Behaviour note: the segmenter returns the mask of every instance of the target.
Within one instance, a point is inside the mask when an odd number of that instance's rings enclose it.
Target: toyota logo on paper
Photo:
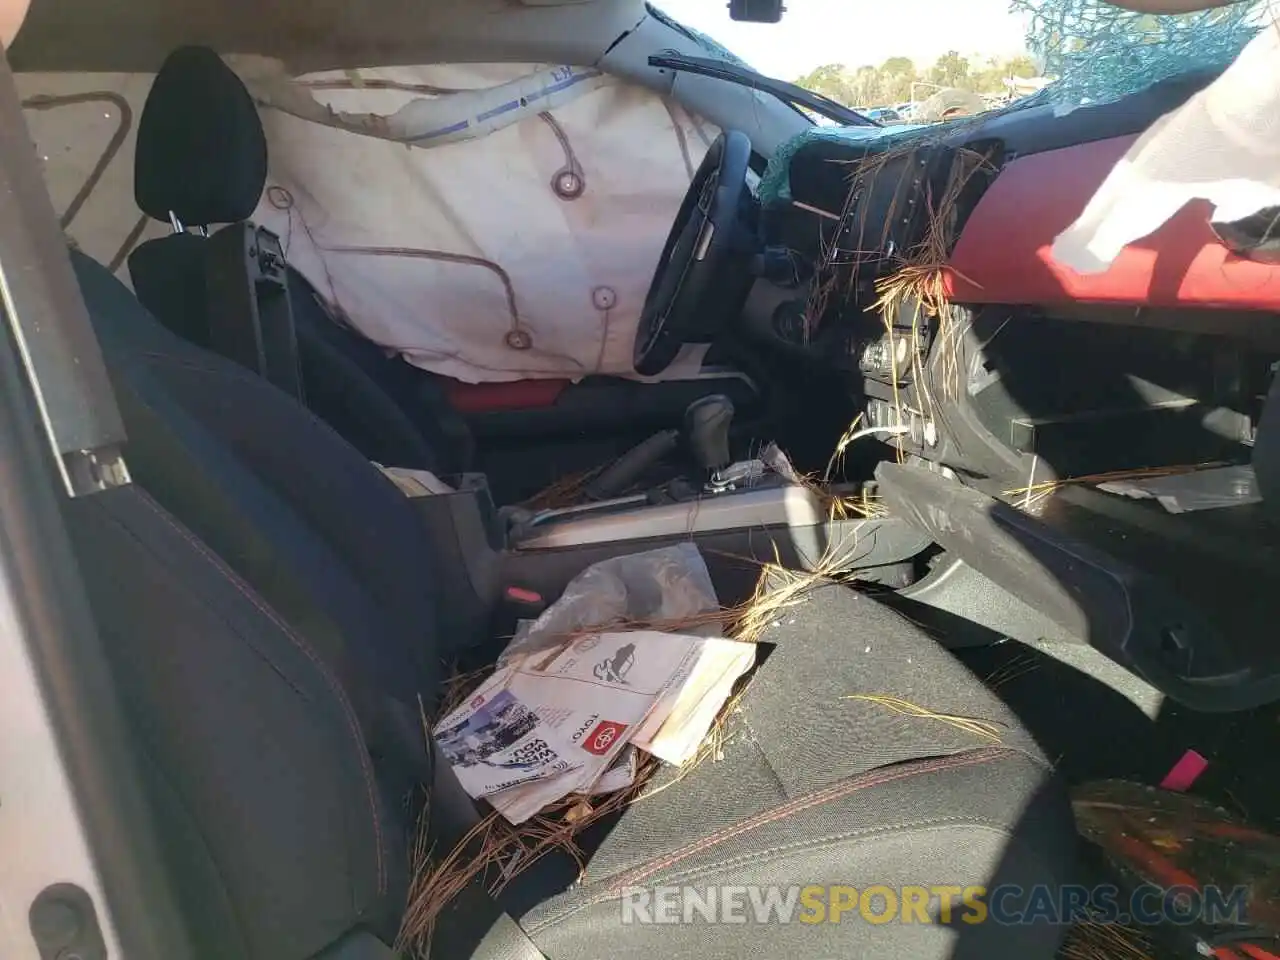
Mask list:
[[[622,735],[626,729],[628,725],[610,721],[602,721],[588,734],[583,743],[583,749],[594,755],[601,756],[607,754]]]

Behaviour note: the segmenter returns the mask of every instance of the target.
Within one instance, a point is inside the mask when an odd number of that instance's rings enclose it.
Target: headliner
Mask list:
[[[14,70],[59,71],[153,72],[172,49],[185,44],[202,44],[223,53],[251,53],[281,58],[295,71],[444,62],[543,62],[591,65],[646,15],[642,0],[216,0],[35,0],[9,55]]]

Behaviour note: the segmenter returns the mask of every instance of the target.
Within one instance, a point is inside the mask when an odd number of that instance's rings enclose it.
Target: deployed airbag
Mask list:
[[[415,67],[317,74],[294,79],[288,99],[292,112],[260,107],[268,137],[270,181],[253,217],[281,235],[289,258],[324,296],[332,313],[375,342],[418,366],[468,382],[508,381],[536,377],[577,379],[595,373],[632,376],[633,341],[643,301],[666,234],[693,173],[717,131],[664,97],[594,72],[530,64]],[[133,135],[152,77],[140,74],[26,74],[18,77],[28,120],[64,230],[85,252],[120,272],[135,245],[170,229],[139,212],[133,198]],[[453,116],[447,127],[467,120],[470,139],[427,138],[414,147],[395,139]],[[700,352],[695,349],[661,376],[679,380],[700,368]],[[371,116],[398,118],[375,137],[351,131]],[[302,92],[330,122],[303,120]]]

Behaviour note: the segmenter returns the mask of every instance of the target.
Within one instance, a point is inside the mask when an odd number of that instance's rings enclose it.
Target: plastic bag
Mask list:
[[[1098,490],[1139,499],[1155,498],[1169,513],[1177,514],[1210,509],[1239,506],[1263,502],[1252,465],[1235,465],[1229,467],[1200,470],[1179,474],[1126,481],[1116,481],[1099,484]]]
[[[585,631],[637,623],[652,624],[684,633],[715,637],[722,634],[718,623],[681,627],[679,622],[719,611],[720,605],[704,561],[696,546],[690,543],[604,560],[587,568],[570,582],[561,596],[534,621],[521,624],[514,639],[498,662],[503,667],[513,654],[552,648]]]

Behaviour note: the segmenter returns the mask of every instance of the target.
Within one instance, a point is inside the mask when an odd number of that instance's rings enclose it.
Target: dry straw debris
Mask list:
[[[575,840],[587,828],[677,784],[705,762],[721,759],[730,734],[730,719],[739,708],[745,685],[730,698],[694,759],[676,771],[643,754],[635,779],[630,788],[603,796],[573,795],[519,826],[512,826],[496,812],[489,812],[445,855],[431,848],[427,821],[420,823],[411,855],[412,880],[397,949],[411,957],[427,957],[434,927],[442,912],[471,884],[479,881],[494,896],[519,874],[553,851],[571,857],[585,871],[585,859]],[[786,569],[779,560],[763,565],[754,596],[738,606],[678,621],[627,622],[602,625],[590,632],[625,630],[691,631],[714,624],[721,627],[725,635],[744,642],[759,642],[784,612],[804,602],[815,589],[839,579],[841,550],[831,549],[808,572]],[[485,671],[455,677],[446,690],[439,715],[456,706],[482,679]],[[424,715],[424,726],[429,737],[431,721]],[[565,636],[566,644],[580,636]]]
[[[982,740],[998,745],[1002,740],[1001,727],[989,721],[964,716],[940,713],[891,695],[875,694],[859,694],[841,698],[875,704],[907,717],[936,721],[970,734]]]
[[[631,788],[603,797],[570,797],[519,826],[512,826],[494,810],[482,817],[445,857],[439,859],[429,845],[427,825],[421,823],[411,858],[411,880],[406,909],[396,949],[409,956],[427,958],[435,925],[442,912],[472,883],[481,879],[491,895],[497,895],[517,876],[549,853],[558,852],[571,856],[584,871],[586,862],[574,839],[583,830],[638,800],[660,764],[651,758],[643,763]]]
[[[588,470],[568,474],[558,479],[520,505],[529,510],[545,510],[558,509],[572,506],[580,502],[589,484],[604,470],[606,465],[602,465]]]
[[[1154,956],[1149,939],[1135,929],[1117,924],[1103,923],[1088,920],[1074,924],[1058,954],[1058,960],[1153,960]]]
[[[858,302],[857,289],[870,285],[878,297],[867,310],[880,318],[891,348],[893,402],[900,423],[908,423],[910,413],[931,418],[933,403],[924,369],[931,343],[937,358],[938,375],[946,396],[958,396],[960,384],[959,346],[965,330],[950,300],[949,287],[955,272],[948,262],[955,239],[961,201],[975,177],[996,171],[987,152],[969,148],[954,148],[951,165],[940,192],[919,174],[927,155],[949,142],[958,142],[975,120],[967,118],[906,136],[888,148],[847,163],[849,187],[839,213],[805,207],[832,224],[820,258],[819,271],[806,312],[806,330],[812,333],[822,321],[833,296]],[[923,210],[926,219],[921,240],[909,249],[894,249],[892,230],[899,220],[912,215],[914,210]],[[900,394],[899,385],[909,380],[917,386],[916,403],[924,409],[910,410]],[[872,183],[877,194],[892,196],[886,211],[860,200],[869,194]],[[909,349],[901,352],[896,341],[908,337]],[[888,170],[896,171],[896,183],[885,182]]]
[[[1096,486],[1100,484],[1150,479],[1190,473],[1205,469],[1223,466],[1222,462],[1214,461],[1194,464],[1172,465],[1159,467],[1112,471],[1066,478],[1054,479],[1013,488],[1003,491],[1003,495],[1025,512],[1034,512],[1056,493],[1071,486]]]

